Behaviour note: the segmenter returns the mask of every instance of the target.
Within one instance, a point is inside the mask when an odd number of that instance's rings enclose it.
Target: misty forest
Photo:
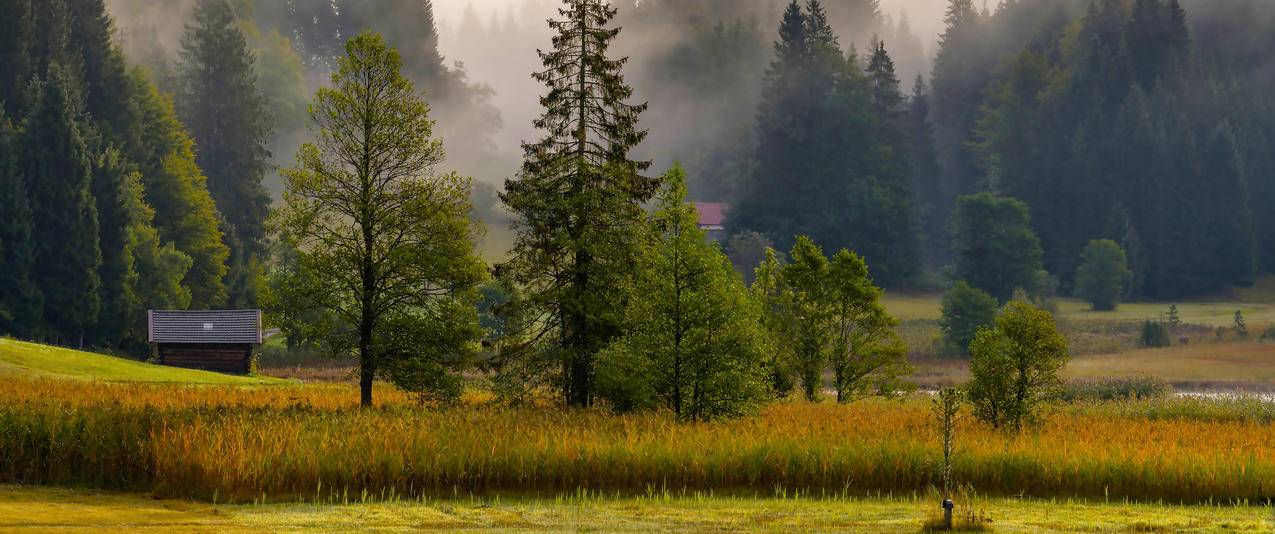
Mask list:
[[[363,529],[376,522],[490,530],[713,531],[1093,531],[1270,528],[1275,486],[1275,2],[1248,0],[0,0],[0,377],[0,517],[0,531],[38,521],[8,501],[75,502],[79,491],[112,490],[213,504],[167,526],[254,527]],[[119,497],[95,528],[127,528],[154,503]],[[318,507],[297,520],[279,502],[354,507],[349,515]],[[451,523],[428,519],[453,505],[473,510]],[[1074,514],[1051,519],[1049,502],[1062,497]],[[391,511],[365,507],[402,498],[416,505]],[[695,510],[686,517],[662,514],[661,504]],[[70,513],[55,528],[83,528]]]

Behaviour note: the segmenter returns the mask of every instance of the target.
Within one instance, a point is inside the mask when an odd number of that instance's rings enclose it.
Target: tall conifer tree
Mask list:
[[[230,305],[240,307],[255,307],[256,297],[250,281],[255,278],[255,259],[264,256],[265,220],[270,200],[261,182],[270,167],[266,146],[270,132],[269,117],[253,71],[255,58],[249,49],[229,0],[201,0],[194,10],[194,24],[187,26],[182,45],[179,89],[176,100],[178,112],[196,142],[196,161],[206,176],[208,187],[226,224],[223,230],[231,250]]]
[[[548,23],[554,32],[553,49],[539,53],[545,69],[532,76],[549,88],[541,103],[546,110],[534,125],[546,134],[540,141],[524,144],[525,160],[519,176],[508,181],[502,198],[517,217],[514,225],[517,235],[512,259],[505,267],[511,276],[525,286],[529,304],[542,318],[543,331],[532,339],[544,341],[534,352],[558,362],[562,371],[558,384],[565,402],[575,407],[592,404],[593,358],[618,333],[622,297],[617,288],[632,272],[636,231],[644,216],[641,204],[653,197],[660,180],[641,175],[651,162],[631,160],[628,152],[647,135],[637,127],[638,116],[647,106],[629,104],[632,92],[620,72],[626,60],[609,57],[609,48],[621,29],[610,24],[617,11],[603,0],[567,0],[559,18]]]
[[[35,253],[32,240],[33,222],[24,179],[18,170],[19,155],[15,128],[0,112],[0,335],[10,335],[30,339],[34,334],[42,313],[42,296],[32,279],[35,262]]]
[[[48,337],[55,341],[82,343],[87,329],[96,321],[100,305],[98,267],[101,261],[99,245],[97,212],[91,192],[89,160],[76,116],[78,112],[71,80],[56,63],[49,68],[47,80],[32,85],[31,112],[25,124],[22,171],[27,182],[34,223],[32,237],[35,247],[35,278],[45,297],[43,317]]]
[[[138,278],[132,235],[137,216],[133,212],[134,207],[126,202],[130,175],[135,171],[124,161],[118,150],[110,149],[91,161],[92,177],[92,190],[99,221],[99,242],[102,258],[99,268],[101,312],[93,330],[92,340],[94,344],[118,345],[133,327],[130,322],[138,317],[133,313],[140,303],[135,290]]]
[[[950,220],[957,196],[976,192],[981,174],[967,144],[972,141],[979,110],[977,105],[990,73],[990,62],[985,57],[979,28],[980,16],[972,0],[949,0],[944,19],[945,28],[939,39],[939,48],[933,64],[931,79],[931,101],[936,141],[945,177],[941,183],[944,200],[939,205],[944,211],[938,216],[944,220]]]

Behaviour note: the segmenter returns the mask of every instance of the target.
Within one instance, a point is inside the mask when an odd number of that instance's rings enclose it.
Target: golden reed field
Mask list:
[[[927,400],[869,401],[847,406],[785,402],[771,405],[754,417],[708,424],[680,424],[661,414],[615,416],[601,410],[571,411],[545,407],[504,408],[473,394],[462,407],[424,409],[388,389],[377,392],[386,402],[374,409],[358,409],[355,391],[346,385],[243,387],[120,384],[11,377],[0,389],[0,482],[61,485],[144,491],[228,502],[391,498],[428,495],[551,494],[582,490],[628,493],[697,490],[767,496],[787,492],[852,495],[918,494],[937,480],[938,443]],[[1052,413],[1038,430],[1013,438],[965,420],[959,428],[955,478],[996,494],[1042,497],[1086,497],[1161,502],[1256,502],[1275,496],[1275,430],[1270,414],[1235,401],[1165,400],[1069,406]]]

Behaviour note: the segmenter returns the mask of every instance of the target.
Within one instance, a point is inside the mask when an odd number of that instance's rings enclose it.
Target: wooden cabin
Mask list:
[[[247,374],[251,371],[252,360],[256,347],[262,343],[262,316],[260,310],[150,310],[148,314],[148,337],[162,365],[238,374]]]

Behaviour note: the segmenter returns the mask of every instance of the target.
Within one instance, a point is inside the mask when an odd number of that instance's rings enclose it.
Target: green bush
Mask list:
[[[1082,262],[1076,274],[1075,287],[1076,296],[1090,302],[1094,311],[1108,311],[1115,310],[1121,297],[1129,286],[1133,276],[1127,265],[1125,252],[1115,241],[1105,240],[1091,240],[1082,253]]]
[[[1157,321],[1147,320],[1143,326],[1140,341],[1140,346],[1148,348],[1163,347],[1171,346],[1171,342],[1168,330],[1165,325]]]
[[[995,321],[998,306],[996,300],[989,294],[971,286],[962,280],[958,282],[943,295],[941,307],[942,313],[939,324],[947,351],[953,354],[966,355],[979,328],[992,325]]]

